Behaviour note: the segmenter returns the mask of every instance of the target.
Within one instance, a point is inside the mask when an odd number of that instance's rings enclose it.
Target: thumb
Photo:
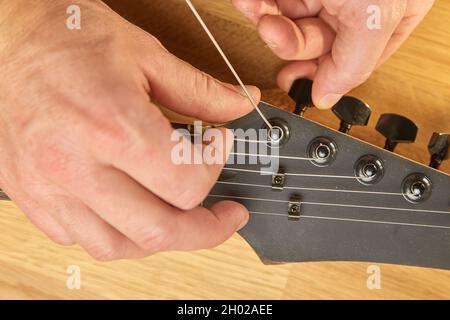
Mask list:
[[[241,88],[229,84],[223,83],[209,75],[197,69],[166,51],[162,49],[152,53],[154,57],[146,57],[143,67],[150,86],[150,94],[152,98],[164,106],[171,109],[176,112],[209,122],[218,123],[229,121],[240,117],[252,111],[253,107]],[[260,92],[258,88],[251,86],[247,86],[248,90],[258,104],[260,98]]]
[[[367,80],[376,67],[391,37],[401,20],[406,9],[404,1],[382,1],[382,26],[378,29],[370,29],[367,24],[369,15],[367,10],[369,1],[357,1],[345,2],[344,6],[337,8],[337,2],[329,0],[322,0],[325,8],[329,13],[337,12],[339,27],[331,52],[319,60],[319,65],[314,79],[313,92],[313,99],[316,106],[323,109],[331,108],[346,93]]]

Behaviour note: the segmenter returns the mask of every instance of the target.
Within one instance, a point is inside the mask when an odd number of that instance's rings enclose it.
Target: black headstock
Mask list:
[[[427,166],[414,162],[385,149],[371,145],[342,132],[328,128],[302,117],[306,108],[298,115],[281,110],[266,103],[260,103],[259,107],[274,127],[282,131],[281,139],[276,144],[264,137],[235,136],[234,150],[218,181],[204,203],[205,207],[226,199],[239,202],[247,207],[251,216],[248,225],[239,232],[254,249],[264,263],[273,263],[311,261],[365,261],[450,269],[450,176],[435,169],[449,156],[449,134],[434,134],[430,142],[431,165]],[[370,107],[353,98],[340,101],[349,104],[353,108],[349,114],[338,105],[334,111],[341,120],[341,131],[348,132],[349,125],[363,125],[370,114]],[[244,132],[248,129],[262,130],[267,126],[255,110],[246,116],[226,125],[229,129]],[[408,141],[404,135],[416,136],[416,128],[392,133],[386,123],[380,125],[390,141],[395,143]],[[8,196],[0,189],[0,200],[9,200]],[[408,123],[408,119],[399,119],[403,123]]]
[[[288,137],[280,146],[270,148],[279,153],[279,170],[272,173],[267,168],[267,157],[258,157],[254,150],[255,144],[267,149],[267,139],[247,141],[245,150],[234,151],[218,182],[205,202],[207,206],[219,200],[230,199],[244,204],[251,213],[250,222],[240,233],[266,263],[309,261],[365,261],[450,269],[450,176],[432,168],[423,165],[291,113],[281,110],[261,102],[260,108],[270,121],[287,131],[284,135]],[[231,129],[259,129],[265,126],[258,113],[254,112],[226,126]],[[238,156],[245,157],[245,164],[233,164]]]

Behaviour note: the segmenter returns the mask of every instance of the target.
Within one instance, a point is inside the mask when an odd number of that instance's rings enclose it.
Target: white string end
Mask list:
[[[258,106],[253,97],[249,92],[247,88],[244,84],[236,71],[225,54],[213,35],[194,6],[190,0],[185,0],[185,1],[196,18],[212,42],[234,76],[243,90],[245,94],[249,100],[254,109],[257,111],[270,130],[274,129],[270,123],[264,115]]]

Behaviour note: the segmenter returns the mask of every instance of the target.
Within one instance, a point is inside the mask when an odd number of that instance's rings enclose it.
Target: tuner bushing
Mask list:
[[[332,140],[326,137],[318,137],[311,141],[308,146],[307,153],[310,159],[310,162],[317,166],[322,167],[328,166],[333,162],[336,157],[338,151],[336,143]]]
[[[266,124],[263,125],[263,129],[267,130],[267,144],[271,147],[280,147],[286,144],[290,137],[290,131],[287,122],[282,119],[277,118],[273,118],[268,120],[272,127],[270,130]]]
[[[360,183],[368,185],[372,185],[377,183],[383,178],[384,174],[384,166],[382,160],[376,156],[372,155],[365,155],[359,158],[355,164],[355,175]]]
[[[402,185],[402,193],[406,200],[412,203],[420,203],[426,200],[430,197],[432,190],[432,185],[431,181],[428,177],[423,174],[419,173],[415,173],[408,176],[403,180]]]

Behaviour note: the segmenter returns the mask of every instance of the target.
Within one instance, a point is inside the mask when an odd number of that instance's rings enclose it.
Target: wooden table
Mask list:
[[[65,248],[55,245],[33,227],[12,203],[0,203],[0,298],[83,298],[175,298],[213,299],[344,298],[366,299],[375,298],[450,298],[450,271],[386,265],[381,265],[381,290],[369,290],[366,285],[368,263],[304,263],[270,266],[263,265],[245,241],[237,235],[216,249],[189,253],[163,253],[138,261],[123,261],[107,263],[96,263],[77,247]],[[383,138],[373,130],[380,113],[395,111],[411,118],[421,127],[416,144],[398,146],[398,153],[423,163],[428,162],[427,142],[433,131],[450,131],[450,28],[446,22],[450,20],[450,1],[438,0],[432,11],[403,47],[362,86],[352,93],[372,105],[374,114],[368,128],[354,128],[352,135],[377,145],[383,144]],[[144,0],[128,1],[112,0],[107,2],[126,17],[159,37],[170,50],[204,70],[224,80],[233,79],[205,36],[180,0]],[[229,1],[196,0],[202,13],[245,81],[263,87],[264,100],[285,108],[292,108],[292,102],[274,85],[274,76],[281,64],[259,40],[253,27],[231,8]],[[71,290],[66,287],[67,269],[71,264],[81,268],[81,290]],[[332,127],[337,127],[337,121],[331,113],[312,110],[306,116]],[[450,174],[450,160],[441,168]]]

